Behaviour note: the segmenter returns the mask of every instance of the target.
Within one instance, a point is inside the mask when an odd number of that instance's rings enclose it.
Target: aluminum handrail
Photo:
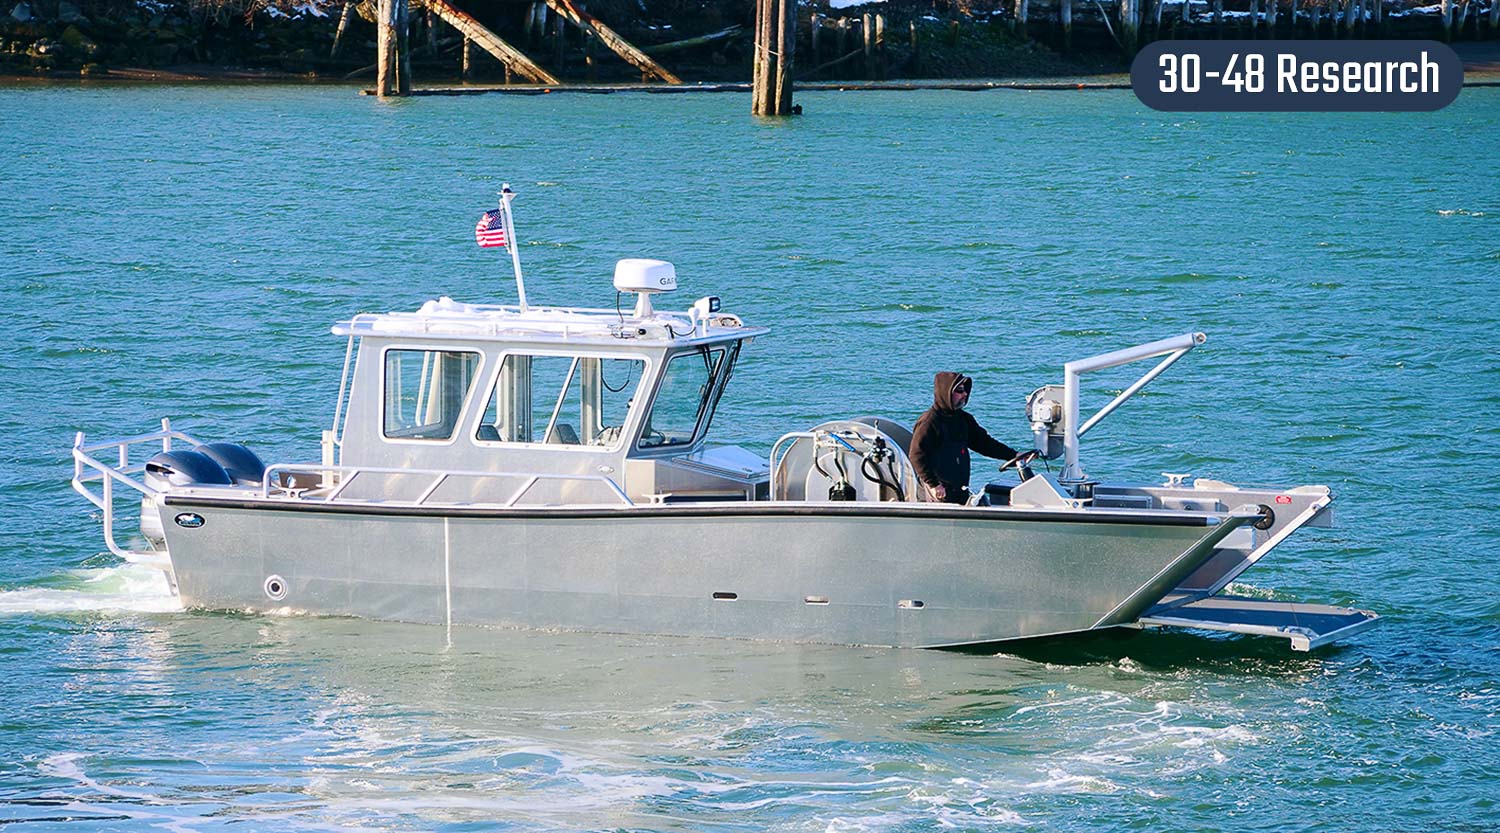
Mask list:
[[[613,496],[626,506],[635,506],[633,502],[615,480],[603,474],[571,474],[501,471],[421,469],[397,467],[361,467],[307,463],[302,464],[273,464],[267,468],[262,478],[260,496],[264,499],[272,499],[272,489],[285,489],[278,485],[273,487],[273,478],[280,473],[339,474],[339,484],[328,494],[317,499],[325,503],[335,502],[354,479],[363,474],[387,474],[434,477],[411,505],[423,505],[447,479],[458,477],[481,478],[528,478],[502,505],[513,506],[541,480],[595,482],[604,483]]]
[[[188,434],[171,428],[170,419],[162,418],[160,430],[123,438],[87,443],[83,432],[76,432],[72,453],[75,467],[71,487],[102,512],[103,535],[109,551],[130,563],[143,563],[165,569],[169,567],[164,554],[153,550],[143,551],[126,549],[115,541],[114,530],[113,486],[117,481],[149,497],[154,497],[158,491],[130,476],[144,471],[145,463],[130,464],[129,453],[131,446],[160,441],[162,451],[170,451],[174,439],[197,446],[199,442]],[[117,463],[112,465],[98,459],[90,453],[111,448],[117,449]],[[98,494],[88,488],[88,484],[98,482],[102,485]]]

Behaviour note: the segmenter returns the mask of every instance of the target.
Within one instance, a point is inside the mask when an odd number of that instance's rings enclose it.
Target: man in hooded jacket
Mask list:
[[[972,379],[959,373],[945,371],[936,374],[934,382],[934,404],[917,421],[912,436],[910,458],[918,478],[934,500],[958,504],[966,503],[969,497],[970,451],[995,459],[1010,460],[1018,456],[1015,450],[990,436],[965,409],[972,386]]]

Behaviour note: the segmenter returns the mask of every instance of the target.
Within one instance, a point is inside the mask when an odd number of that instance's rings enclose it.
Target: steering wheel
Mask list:
[[[652,429],[647,429],[642,435],[640,442],[641,447],[658,447],[667,444],[668,440],[667,436],[663,432]]]
[[[999,471],[1003,472],[1015,467],[1022,483],[1034,476],[1029,466],[1041,455],[1035,450],[1030,450],[1019,454],[1015,457],[999,466]]]

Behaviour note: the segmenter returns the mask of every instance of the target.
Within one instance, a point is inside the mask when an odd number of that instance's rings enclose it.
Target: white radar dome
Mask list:
[[[619,260],[616,264],[613,283],[615,288],[620,292],[652,293],[677,290],[677,280],[674,266],[669,262],[654,259],[629,258]]]

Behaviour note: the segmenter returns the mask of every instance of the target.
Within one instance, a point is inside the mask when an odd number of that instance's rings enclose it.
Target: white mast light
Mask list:
[[[654,259],[628,258],[619,260],[616,265],[613,284],[619,292],[635,292],[638,296],[635,315],[638,319],[652,316],[651,294],[677,290],[677,280],[674,265],[668,262]]]

